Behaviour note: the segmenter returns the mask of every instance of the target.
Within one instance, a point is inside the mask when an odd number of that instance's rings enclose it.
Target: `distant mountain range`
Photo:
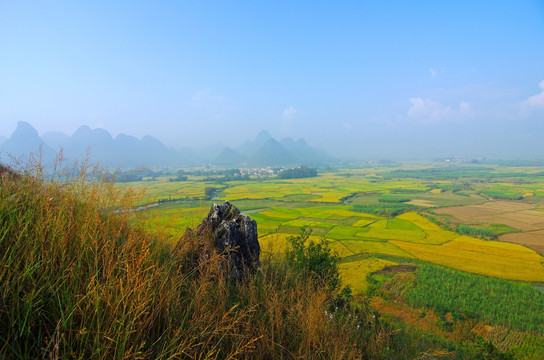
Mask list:
[[[322,150],[307,145],[304,139],[299,139],[297,142],[290,138],[285,138],[279,142],[272,137],[267,130],[263,130],[258,135],[254,141],[247,141],[239,147],[235,149],[226,147],[210,162],[214,165],[221,166],[227,165],[231,166],[252,167],[273,166],[298,165],[316,166],[333,163],[336,160]]]
[[[309,146],[304,139],[295,140],[286,138],[278,142],[265,130],[261,131],[254,141],[247,141],[235,149],[219,144],[200,149],[198,153],[188,148],[177,150],[166,146],[158,139],[148,136],[138,139],[130,135],[120,134],[114,138],[104,129],[92,129],[87,126],[82,126],[71,136],[58,132],[49,132],[39,136],[37,131],[28,123],[20,121],[14,133],[7,139],[0,136],[0,161],[9,162],[12,157],[23,160],[28,154],[41,152],[43,163],[52,162],[62,148],[64,160],[82,160],[88,152],[91,164],[97,162],[106,167],[115,168],[132,168],[144,166],[157,167],[169,166],[173,167],[188,166],[214,165],[220,167],[258,167],[300,165],[314,166],[332,163],[336,160],[322,150]]]

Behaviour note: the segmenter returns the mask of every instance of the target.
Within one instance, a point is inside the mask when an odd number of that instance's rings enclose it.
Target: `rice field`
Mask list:
[[[375,258],[368,258],[365,259],[342,263],[339,266],[339,270],[344,284],[351,286],[353,295],[362,295],[367,291],[369,284],[367,280],[367,276],[374,272],[384,268],[386,266],[396,265],[396,263],[391,261]]]
[[[285,252],[288,237],[299,234],[302,227],[311,230],[311,240],[326,239],[333,251],[343,258],[371,256],[367,259],[343,263],[341,269],[344,280],[362,293],[365,288],[366,274],[388,262],[371,257],[375,254],[404,259],[415,259],[473,273],[521,281],[544,282],[544,257],[532,250],[543,246],[544,212],[537,205],[520,201],[488,200],[479,193],[489,188],[488,184],[479,182],[468,186],[464,183],[462,195],[454,192],[455,180],[428,180],[383,176],[389,169],[369,168],[323,173],[315,178],[281,180],[272,178],[255,181],[235,181],[220,185],[193,178],[183,182],[145,181],[133,184],[138,189],[146,188],[146,202],[176,198],[181,202],[163,204],[146,212],[146,227],[152,232],[167,233],[173,242],[177,241],[185,228],[197,226],[208,212],[211,201],[205,199],[205,187],[218,188],[217,201],[230,200],[257,222],[261,248],[264,253],[281,254]],[[504,231],[499,239],[511,242],[487,241],[461,235],[443,228],[419,214],[417,210],[390,217],[353,211],[352,205],[359,204],[369,205],[378,204],[378,196],[399,196],[422,209],[462,222],[474,221]],[[508,191],[508,182],[493,183],[493,191],[520,192],[534,198],[542,195],[544,182],[527,185],[515,185]],[[512,229],[521,232],[512,234]]]
[[[390,241],[395,245],[421,260],[455,269],[472,273],[512,280],[538,282],[544,282],[544,258],[537,253],[520,245],[503,243],[472,238],[467,242],[466,237],[440,245],[420,244],[402,241]],[[509,245],[509,249],[500,246]]]

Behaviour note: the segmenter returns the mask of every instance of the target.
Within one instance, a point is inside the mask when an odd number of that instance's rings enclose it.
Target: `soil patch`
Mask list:
[[[399,273],[414,272],[418,269],[416,264],[398,264],[400,265],[387,266],[382,269],[375,272],[372,274],[388,274]]]

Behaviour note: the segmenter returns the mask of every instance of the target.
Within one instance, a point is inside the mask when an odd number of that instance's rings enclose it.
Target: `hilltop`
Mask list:
[[[306,250],[303,237],[293,244],[292,262],[263,259],[256,274],[248,273],[240,280],[231,280],[224,274],[226,257],[206,250],[210,241],[205,234],[189,233],[173,246],[156,235],[151,236],[142,230],[142,220],[135,212],[121,211],[134,205],[132,191],[117,192],[112,182],[86,182],[84,176],[61,183],[41,179],[39,168],[17,175],[3,165],[0,169],[0,197],[2,238],[0,249],[2,254],[0,270],[0,358],[48,358],[125,359],[193,358],[284,359],[302,358],[337,359],[385,358],[392,340],[392,331],[366,307],[351,304],[349,294],[338,287],[338,271],[335,258],[323,243]]]

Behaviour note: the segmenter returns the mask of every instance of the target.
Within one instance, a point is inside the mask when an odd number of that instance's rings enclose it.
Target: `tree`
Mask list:
[[[216,188],[212,187],[206,187],[205,190],[205,194],[206,198],[207,198],[211,199],[215,194],[217,190]]]
[[[287,238],[288,248],[286,254],[288,262],[301,274],[310,276],[316,280],[325,283],[331,292],[335,292],[338,288],[340,284],[338,265],[339,257],[335,254],[333,254],[325,239],[321,238],[319,242],[315,242],[312,240],[308,241],[311,231],[303,227],[300,235]]]

